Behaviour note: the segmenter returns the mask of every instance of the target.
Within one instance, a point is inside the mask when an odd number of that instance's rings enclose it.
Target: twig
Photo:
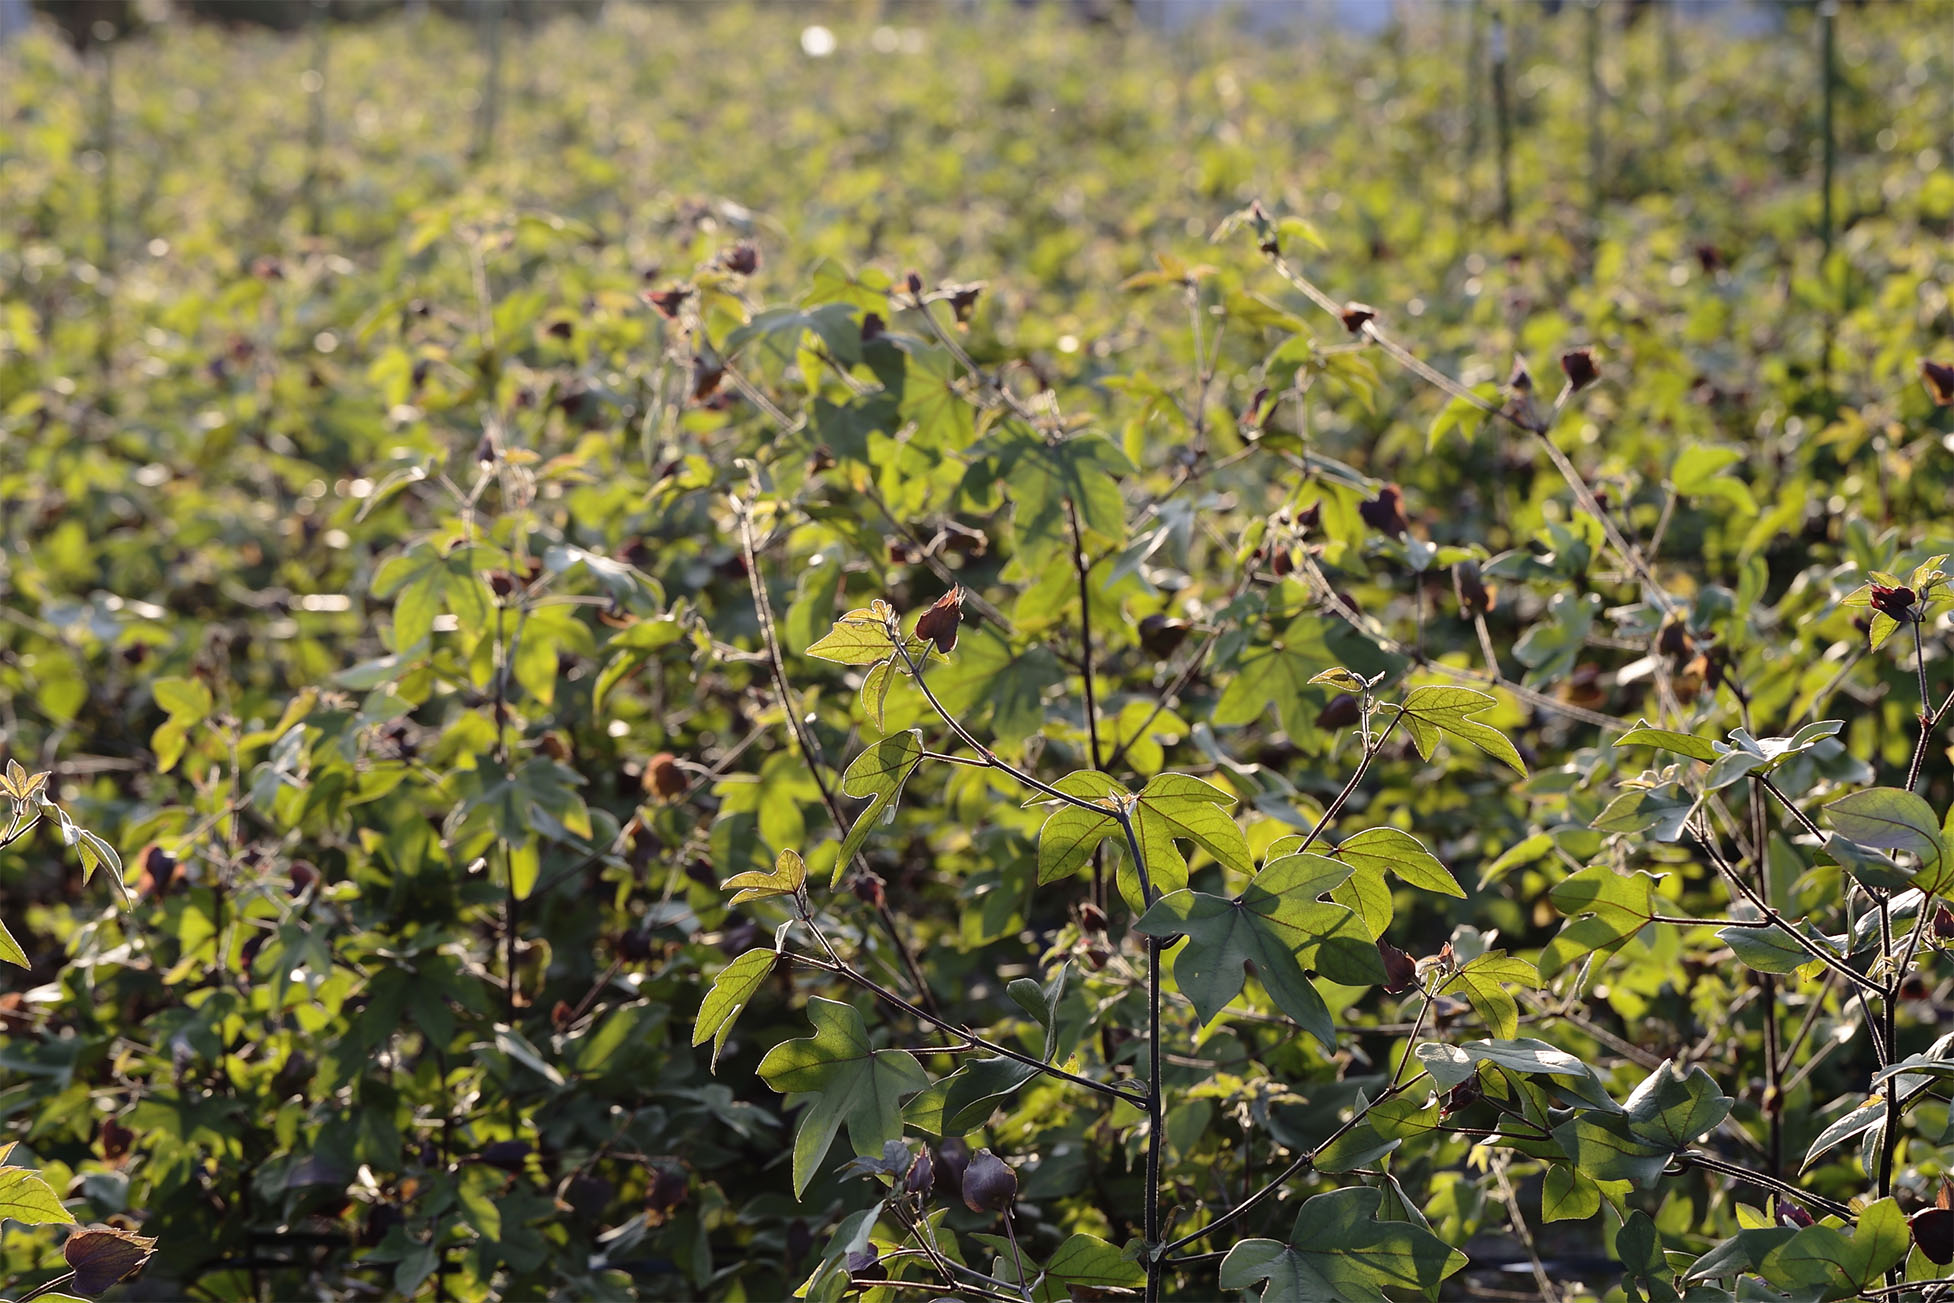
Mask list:
[[[845,838],[849,824],[828,779],[821,747],[797,712],[787,680],[770,600],[759,568],[749,509],[737,496],[732,501],[739,526],[748,581],[767,656],[768,667],[790,732],[797,742],[837,831]],[[902,934],[886,903],[876,912],[924,1006],[935,1010],[935,998],[915,956]],[[867,872],[866,860],[857,852],[857,865]]]

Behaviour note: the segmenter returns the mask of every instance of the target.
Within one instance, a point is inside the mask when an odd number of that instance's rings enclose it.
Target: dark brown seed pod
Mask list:
[[[1340,313],[1340,319],[1346,330],[1353,334],[1361,333],[1364,326],[1376,318],[1375,310],[1367,304],[1353,301],[1345,304]]]
[[[1462,610],[1467,616],[1484,616],[1495,608],[1498,591],[1484,582],[1477,562],[1468,560],[1453,566],[1454,589]]]
[[[1376,497],[1359,505],[1359,516],[1368,524],[1379,532],[1394,537],[1402,537],[1408,532],[1408,522],[1403,512],[1402,491],[1396,483],[1386,483]]]
[[[1561,354],[1560,365],[1571,387],[1576,391],[1586,388],[1598,379],[1598,370],[1590,349],[1580,348]]]
[[[1378,938],[1376,945],[1388,976],[1382,988],[1387,993],[1396,994],[1412,988],[1416,981],[1416,962],[1407,954],[1383,938]]]
[[[1317,727],[1328,730],[1337,730],[1349,727],[1357,723],[1362,715],[1361,703],[1355,695],[1348,693],[1339,693],[1320,711],[1315,721]]]
[[[960,1193],[963,1179],[970,1161],[970,1151],[967,1143],[958,1137],[950,1137],[942,1141],[935,1150],[937,1162],[947,1180],[948,1188],[954,1195]]]
[[[947,654],[954,649],[961,616],[961,604],[964,591],[960,585],[951,588],[919,617],[914,631],[916,637],[932,641],[939,653]]]
[[[1876,583],[1870,585],[1872,607],[1897,621],[1910,621],[1915,618],[1913,608],[1918,596],[1910,587],[1902,586],[1892,587]]]
[[[917,1155],[904,1182],[904,1188],[909,1194],[927,1197],[934,1189],[934,1163],[929,1149],[925,1146]]]
[[[1954,406],[1954,365],[1923,358],[1918,365],[1923,384],[1935,406]]]
[[[684,774],[675,757],[669,752],[661,752],[652,756],[646,763],[643,780],[644,789],[649,793],[663,800],[673,800],[684,792],[688,784]]]
[[[979,1149],[971,1158],[962,1178],[961,1191],[966,1206],[975,1212],[1002,1212],[1009,1209],[1017,1194],[1018,1180],[1014,1170],[986,1148]]]
[[[684,304],[691,296],[692,291],[688,288],[676,286],[662,290],[645,292],[643,299],[662,316],[669,320],[676,320]]]

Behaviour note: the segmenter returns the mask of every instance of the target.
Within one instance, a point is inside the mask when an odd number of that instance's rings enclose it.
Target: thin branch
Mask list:
[[[774,617],[758,561],[749,509],[737,496],[732,501],[740,529],[743,557],[755,610],[767,656],[767,662],[777,696],[790,731],[801,750],[836,830],[845,838],[849,824],[827,777],[822,750],[796,709],[786,675]],[[914,953],[904,939],[894,917],[885,904],[876,912],[923,1004],[934,1011],[935,999]],[[865,859],[858,850],[855,863],[865,872],[869,870]]]
[[[783,955],[794,962],[839,976],[854,982],[883,1001],[926,1023],[961,1039],[968,1047],[1009,1059],[1053,1077],[1082,1087],[1101,1095],[1141,1107],[1145,1101],[1136,1093],[1114,1084],[1075,1074],[982,1036],[918,1006],[837,958],[828,960],[792,951],[783,951]],[[941,1051],[945,1047],[929,1047],[933,1051]]]
[[[1698,1150],[1687,1150],[1677,1156],[1682,1160],[1736,1179],[1789,1196],[1820,1210],[1850,1220],[1853,1215],[1849,1207],[1774,1177],[1735,1165]]]

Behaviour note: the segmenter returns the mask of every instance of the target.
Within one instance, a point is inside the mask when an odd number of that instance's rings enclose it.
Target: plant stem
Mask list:
[[[1410,1078],[1383,1091],[1311,1150],[1299,1156],[1259,1190],[1203,1227],[1168,1243],[1159,1250],[1159,1256],[1163,1257],[1200,1240],[1234,1222],[1274,1196],[1289,1180],[1312,1165],[1318,1154],[1360,1124],[1372,1108],[1408,1089],[1426,1077],[1427,1073],[1422,1070]]]
[[[1699,844],[1728,883],[1763,915],[1768,922],[1782,929],[1798,946],[1852,983],[1862,993],[1883,994],[1883,988],[1810,939],[1763,899],[1748,882],[1741,877],[1716,848],[1710,828],[1699,825],[1694,831]]]
[[[1750,1170],[1696,1150],[1688,1150],[1678,1156],[1683,1160],[1704,1168],[1798,1199],[1802,1202],[1827,1213],[1851,1219],[1853,1213],[1847,1206],[1804,1190],[1788,1182]]]
[[[1094,680],[1089,567],[1083,551],[1082,535],[1075,501],[1068,496],[1066,506],[1072,540],[1072,558],[1076,576],[1080,608],[1081,668],[1091,764],[1095,771],[1104,772],[1098,726],[1098,713]],[[1106,902],[1103,854],[1096,845],[1093,858],[1092,902],[1103,910]]]
[[[1366,747],[1355,770],[1343,788],[1324,811],[1311,831],[1294,853],[1300,854],[1310,848],[1352,796],[1373,761],[1404,716],[1404,707],[1399,705],[1393,719]]]
[[[1761,788],[1778,801],[1806,833],[1822,841],[1826,835],[1816,822],[1803,812],[1789,796],[1785,793],[1766,775],[1756,773],[1753,777]],[[1764,870],[1762,859],[1763,843],[1760,839],[1758,846],[1760,876]]]
[[[1910,762],[1905,789],[1912,792],[1918,786],[1931,736],[1954,705],[1954,690],[1938,709],[1931,709],[1929,692],[1924,663],[1924,650],[1920,625],[1916,620],[1912,625],[1918,686],[1921,700],[1920,733]]]
[[[739,524],[743,559],[765,650],[767,664],[788,728],[802,753],[836,829],[845,839],[849,825],[825,772],[824,758],[820,745],[796,711],[787,680],[774,616],[760,569],[749,510],[737,496],[732,501]],[[884,903],[875,911],[924,1007],[934,1010],[937,1003],[916,957],[903,935],[892,912]],[[867,873],[866,861],[858,850],[855,863]]]
[[[1114,1084],[1078,1075],[983,1037],[911,1002],[836,957],[829,961],[792,951],[782,951],[783,956],[799,964],[846,978],[885,1002],[928,1024],[964,1040],[969,1047],[1012,1060],[1053,1077],[1085,1088],[1095,1093],[1139,1107],[1145,1103],[1139,1095]]]

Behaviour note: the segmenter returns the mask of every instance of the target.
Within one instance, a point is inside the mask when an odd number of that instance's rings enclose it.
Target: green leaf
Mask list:
[[[1842,1144],[1882,1125],[1886,1115],[1886,1101],[1883,1095],[1869,1097],[1862,1105],[1848,1112],[1829,1125],[1814,1139],[1800,1167],[1801,1172],[1809,1169],[1817,1159]]]
[[[844,664],[870,664],[890,658],[895,653],[895,645],[889,631],[889,621],[894,618],[893,608],[879,599],[869,607],[852,610],[839,617],[831,631],[807,647],[805,655]]]
[[[1618,874],[1605,865],[1595,865],[1576,873],[1553,888],[1549,897],[1556,909],[1571,919],[1540,953],[1538,964],[1539,976],[1547,981],[1569,964],[1583,962],[1591,955],[1609,955],[1627,943],[1655,915],[1655,879],[1646,873]]]
[[[954,659],[929,674],[929,684],[946,709],[973,731],[987,726],[999,743],[1013,747],[1043,728],[1046,722],[1045,693],[1064,682],[1065,672],[1049,648],[1038,642],[1014,649],[996,629],[988,624],[961,630]]]
[[[1188,841],[1207,851],[1226,868],[1245,875],[1254,873],[1253,859],[1243,832],[1224,808],[1234,804],[1234,797],[1202,780],[1187,775],[1164,773],[1156,775],[1132,801],[1130,818],[1156,896],[1185,887],[1189,868],[1177,842]],[[1113,807],[1124,795],[1124,789],[1105,775],[1082,770],[1066,776],[1053,786],[1069,794],[1107,806],[1104,815],[1069,803],[1058,806],[1039,833],[1038,881],[1042,885],[1080,871],[1100,843],[1111,838],[1124,850],[1124,835]],[[1128,883],[1123,869],[1121,883],[1136,908],[1140,905],[1135,884]]]
[[[1633,787],[1617,795],[1591,823],[1591,827],[1600,832],[1615,834],[1646,834],[1650,840],[1672,843],[1680,838],[1694,804],[1670,790]]]
[[[727,902],[729,906],[791,894],[799,891],[806,878],[806,866],[800,854],[790,848],[779,851],[774,869],[770,871],[749,870],[733,876],[721,884],[722,889],[736,889],[737,893]]]
[[[1877,787],[1854,792],[1824,806],[1825,812],[1838,833],[1861,845],[1876,849],[1908,851],[1920,857],[1922,864],[1912,884],[1928,894],[1942,893],[1954,884],[1954,865],[1949,864],[1940,822],[1926,802],[1916,794],[1899,788]]]
[[[1481,1063],[1527,1076],[1543,1075],[1555,1078],[1570,1094],[1595,1108],[1613,1112],[1619,1108],[1607,1094],[1593,1068],[1575,1056],[1545,1042],[1533,1038],[1487,1039],[1458,1044],[1420,1043],[1413,1052],[1440,1087],[1451,1088],[1473,1078]]]
[[[920,730],[909,730],[886,738],[863,751],[848,767],[841,778],[841,789],[850,797],[869,798],[870,802],[855,819],[840,848],[829,886],[838,885],[847,867],[870,833],[886,816],[895,803],[906,780],[920,761],[923,750]]]
[[[1673,1153],[1664,1145],[1636,1134],[1623,1116],[1590,1112],[1578,1114],[1553,1129],[1554,1139],[1574,1165],[1596,1181],[1629,1181],[1642,1188],[1650,1188],[1659,1180]]]
[[[1104,814],[1068,803],[1059,803],[1040,829],[1036,880],[1040,886],[1069,876],[1082,869],[1102,841],[1120,833],[1114,807],[1125,790],[1110,776],[1082,769],[1060,779],[1052,785],[1061,791],[1105,806]]]
[[[1809,964],[1819,962],[1782,927],[1774,925],[1765,928],[1729,927],[1719,929],[1716,935],[1727,944],[1740,962],[1756,971],[1777,974],[1793,973]],[[1821,938],[1813,943],[1831,950]]]
[[[1156,937],[1187,936],[1173,964],[1175,979],[1204,1022],[1213,1019],[1241,992],[1249,964],[1280,1009],[1328,1048],[1334,1048],[1335,1034],[1329,1011],[1304,970],[1316,966],[1331,980],[1352,986],[1384,981],[1385,975],[1375,944],[1349,909],[1315,899],[1324,875],[1311,862],[1321,857],[1297,854],[1271,863],[1234,899],[1182,889],[1161,898],[1134,926],[1143,934]]]
[[[1539,986],[1539,974],[1534,964],[1498,949],[1478,956],[1464,965],[1439,987],[1440,992],[1458,990],[1479,1015],[1495,1039],[1512,1039],[1518,1032],[1518,1005],[1506,988],[1507,984],[1517,984],[1530,989]]]
[[[852,1006],[814,996],[807,1011],[816,1035],[776,1045],[762,1060],[758,1074],[777,1093],[810,1096],[797,1124],[793,1156],[793,1179],[796,1198],[803,1194],[838,1130],[845,1124],[855,1153],[866,1157],[881,1154],[884,1143],[902,1136],[901,1100],[929,1087],[930,1079],[912,1055],[902,1049],[872,1049],[861,1016]]]
[[[709,1039],[713,1042],[712,1068],[716,1071],[717,1060],[737,1018],[771,972],[776,958],[776,951],[758,946],[741,954],[715,976],[712,986],[701,1003],[695,1022],[692,1045],[696,1047]]]
[[[1798,1234],[1797,1228],[1788,1226],[1764,1227],[1749,1227],[1722,1241],[1700,1257],[1690,1268],[1684,1279],[1689,1282],[1758,1271],[1772,1252]]]
[[[1734,1105],[1702,1067],[1693,1065],[1685,1073],[1672,1059],[1663,1061],[1623,1102],[1623,1113],[1630,1131],[1643,1140],[1666,1146],[1671,1153],[1680,1152],[1702,1135],[1720,1125]]]
[[[4,920],[0,920],[0,961],[12,963],[23,968],[30,968],[31,964],[25,951],[5,927]]]
[[[1339,659],[1324,640],[1329,626],[1318,616],[1306,615],[1297,617],[1270,642],[1251,644],[1240,653],[1236,674],[1229,680],[1211,714],[1215,725],[1252,724],[1274,704],[1282,728],[1293,739],[1307,739],[1317,734],[1314,718],[1326,697],[1311,684],[1317,673]]]
[[[1243,832],[1224,810],[1234,804],[1236,798],[1200,779],[1183,774],[1161,773],[1149,781],[1137,797],[1134,810],[1135,833],[1157,892],[1176,889],[1187,881],[1187,864],[1175,842],[1188,841],[1209,852],[1224,867],[1245,875],[1254,873],[1254,861]]]
[[[1357,866],[1388,871],[1411,886],[1443,895],[1464,898],[1465,892],[1445,866],[1412,834],[1395,828],[1381,827],[1360,832],[1337,845],[1327,854]]]
[[[996,1056],[969,1060],[943,1081],[942,1130],[943,1135],[961,1135],[985,1123],[999,1101],[1015,1093],[1039,1072],[1038,1068],[1007,1057]]]
[[[73,1225],[77,1220],[63,1205],[58,1195],[39,1171],[23,1167],[0,1166],[0,1220],[13,1220],[28,1225]],[[5,1153],[0,1151],[0,1160],[4,1160]]]
[[[1716,760],[1719,754],[1716,745],[1712,740],[1685,733],[1650,726],[1639,721],[1637,726],[1616,739],[1614,746],[1649,746],[1683,755],[1700,761],[1709,762]]]
[[[1067,1286],[1087,1290],[1130,1289],[1145,1285],[1146,1269],[1140,1262],[1128,1257],[1117,1247],[1107,1241],[1086,1233],[1075,1233],[1062,1243],[1047,1261],[1045,1271],[1049,1277]]]
[[[1471,392],[1478,401],[1461,396],[1451,398],[1435,418],[1427,432],[1427,451],[1435,450],[1445,436],[1455,430],[1465,433],[1469,429],[1475,430],[1491,418],[1489,408],[1496,408],[1501,400],[1499,386],[1492,382],[1484,382],[1474,387]]]
[[[1081,533],[1114,546],[1124,540],[1126,512],[1118,478],[1134,471],[1129,459],[1102,436],[1088,431],[1054,443],[1013,421],[985,440],[992,454],[990,472],[1008,487],[1012,510],[1012,532],[1019,563],[1030,573],[1038,573],[1055,553],[1070,544],[1072,515],[1075,510]]]
[[[1885,1272],[1905,1259],[1911,1241],[1907,1221],[1894,1199],[1887,1197],[1863,1209],[1850,1236],[1836,1228],[1822,1224],[1802,1228],[1768,1256],[1760,1272],[1769,1280],[1789,1282],[1802,1297],[1832,1300],[1851,1298],[1882,1283]]]
[[[1261,1238],[1238,1242],[1222,1261],[1219,1284],[1223,1290],[1246,1290],[1262,1282],[1261,1303],[1383,1303],[1385,1289],[1414,1290],[1435,1299],[1441,1282],[1465,1266],[1467,1259],[1426,1228],[1410,1222],[1375,1220],[1384,1196],[1376,1189],[1356,1187],[1316,1195],[1302,1204],[1287,1244]]]
[[[1524,777],[1526,769],[1511,741],[1502,733],[1474,717],[1498,706],[1497,698],[1475,689],[1455,686],[1429,685],[1413,689],[1405,698],[1402,708],[1404,721],[1421,756],[1428,760],[1441,733],[1470,743],[1513,768]]]
[[[1541,1201],[1542,1221],[1546,1223],[1570,1220],[1584,1220],[1599,1211],[1602,1195],[1601,1188],[1591,1176],[1564,1164],[1554,1163],[1549,1166],[1543,1182]]]

